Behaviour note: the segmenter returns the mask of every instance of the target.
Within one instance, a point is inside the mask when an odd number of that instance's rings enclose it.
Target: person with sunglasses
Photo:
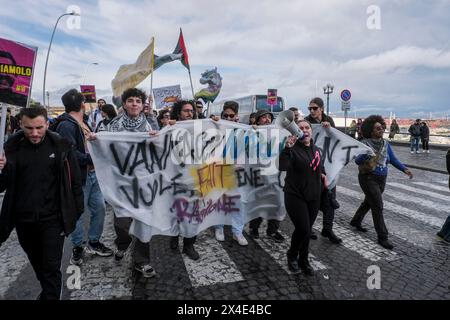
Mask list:
[[[164,110],[160,110],[159,114],[157,118],[159,126],[161,129],[166,126],[169,125],[170,117],[170,110],[166,109]]]
[[[379,115],[371,115],[364,120],[361,128],[364,139],[360,142],[367,145],[374,151],[374,155],[358,155],[355,160],[359,170],[358,179],[361,188],[365,195],[364,200],[356,212],[349,225],[354,227],[361,232],[367,232],[367,229],[361,225],[364,218],[368,211],[371,210],[374,224],[378,237],[378,243],[383,247],[390,250],[394,247],[392,243],[388,241],[388,231],[385,224],[383,214],[383,204],[382,195],[385,188],[388,171],[388,165],[389,163],[407,175],[412,179],[413,175],[409,169],[397,159],[389,143],[383,137],[386,126],[384,119]]]
[[[237,212],[232,214],[232,227],[233,239],[237,241],[239,245],[243,246],[247,246],[248,242],[244,236],[243,233],[244,224],[242,216],[240,212]],[[223,110],[221,114],[221,119],[234,122],[238,122],[238,114],[239,104],[234,101],[226,101],[223,106]],[[215,239],[222,242],[225,241],[224,232],[224,225],[216,225],[215,228]]]
[[[323,214],[323,225],[321,233],[323,237],[327,237],[333,244],[339,244],[343,241],[333,232],[333,226],[335,210],[339,208],[339,204],[336,200],[336,186],[330,190],[324,189],[321,199],[321,203],[320,210]],[[322,99],[317,96],[310,101],[308,109],[310,113],[305,119],[312,124],[321,124],[325,128],[331,127],[335,128],[335,124],[333,118],[325,114],[324,109],[324,103]],[[312,230],[311,235],[311,239],[316,240],[317,237]]]
[[[196,100],[195,102],[196,112],[197,110],[198,119],[206,119],[206,118],[203,113],[203,104],[200,100]]]

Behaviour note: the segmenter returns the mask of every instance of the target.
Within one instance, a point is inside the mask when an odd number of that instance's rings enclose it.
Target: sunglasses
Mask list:
[[[235,114],[223,114],[223,117],[226,118],[234,118],[235,116]]]
[[[309,111],[314,110],[315,111],[319,109],[319,107],[308,107],[308,109]]]

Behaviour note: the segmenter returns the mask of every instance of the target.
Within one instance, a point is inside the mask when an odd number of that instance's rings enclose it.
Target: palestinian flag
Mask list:
[[[184,40],[182,32],[182,30],[180,27],[180,33],[178,42],[176,47],[173,53],[176,54],[182,54],[181,59],[181,63],[189,70],[190,70],[188,58],[188,55]]]
[[[167,63],[177,60],[180,60],[183,65],[189,70],[190,70],[188,59],[188,55],[184,41],[184,40],[181,28],[180,29],[180,34],[178,42],[176,47],[173,53],[160,56],[154,55],[154,65],[153,70],[157,69],[164,64]]]

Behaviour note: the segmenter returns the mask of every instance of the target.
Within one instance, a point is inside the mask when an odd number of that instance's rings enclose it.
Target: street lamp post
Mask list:
[[[47,108],[47,112],[51,111],[50,110],[50,101],[49,99],[50,95],[49,91],[46,92],[47,98],[47,104],[48,102]],[[44,106],[45,108],[45,105]]]
[[[334,87],[333,85],[329,84],[327,84],[327,85],[323,87],[324,94],[328,95],[327,96],[327,117],[329,114],[329,95],[333,93]]]
[[[89,66],[92,65],[99,65],[99,63],[97,62],[91,62],[93,63],[89,63],[85,66],[82,79],[82,83],[80,84],[84,85],[85,83],[86,72]]]
[[[61,15],[57,20],[54,27],[49,45],[49,46],[46,59],[44,74],[43,89],[43,105],[45,106],[45,99],[46,89],[45,91],[46,79],[47,68],[49,56],[53,39],[57,26],[60,20],[63,16],[70,15],[75,16],[79,16],[80,14],[73,12],[71,13],[66,13]]]

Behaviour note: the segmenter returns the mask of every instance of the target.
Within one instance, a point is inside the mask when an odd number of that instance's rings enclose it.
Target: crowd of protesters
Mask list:
[[[40,299],[59,299],[61,295],[61,264],[64,236],[70,237],[73,247],[70,263],[81,266],[85,252],[121,261],[134,240],[134,269],[149,279],[157,273],[151,265],[149,243],[144,243],[129,234],[130,224],[139,222],[132,219],[114,216],[114,228],[116,233],[115,248],[106,247],[101,241],[106,211],[105,202],[96,176],[94,164],[87,148],[87,141],[96,140],[96,132],[147,132],[151,135],[179,121],[205,119],[203,104],[199,101],[178,101],[171,107],[156,111],[144,91],[134,88],[122,92],[120,109],[102,99],[98,100],[97,109],[87,115],[83,94],[75,89],[70,90],[61,97],[66,111],[50,125],[46,109],[39,107],[22,109],[17,120],[10,115],[7,129],[9,138],[5,146],[5,155],[0,158],[0,191],[6,191],[0,216],[0,245],[7,240],[12,230],[16,228],[20,244],[26,253],[41,285]],[[284,201],[288,215],[294,226],[287,255],[287,265],[291,271],[312,275],[313,271],[308,259],[310,239],[318,239],[311,229],[319,211],[323,213],[322,235],[338,246],[343,241],[333,231],[334,212],[339,206],[336,196],[336,187],[328,186],[323,161],[318,148],[312,138],[312,124],[319,124],[326,128],[335,127],[333,119],[324,113],[324,101],[320,98],[314,98],[308,105],[309,115],[303,119],[295,107],[290,109],[294,115],[294,120],[303,134],[303,139],[289,136],[280,156],[280,171],[286,171],[284,190]],[[349,223],[359,231],[366,232],[362,224],[365,215],[371,210],[380,246],[389,249],[393,249],[384,220],[382,195],[385,186],[389,163],[412,178],[412,172],[397,159],[388,141],[382,138],[387,125],[381,116],[372,115],[363,120],[359,119],[352,126],[351,136],[373,149],[373,156],[359,156],[355,159],[359,169],[358,180],[366,197]],[[216,121],[239,122],[239,104],[234,101],[226,101],[223,106],[222,114],[210,117]],[[242,215],[238,212],[231,217],[232,238],[241,246],[247,246]],[[425,150],[429,150],[427,125],[418,121],[409,129],[412,137],[411,149],[417,145],[420,136]],[[275,115],[267,110],[260,110],[249,116],[249,124],[258,127],[272,124]],[[268,219],[266,233],[270,241],[281,242],[287,241],[279,231],[280,220]],[[197,260],[201,257],[194,246],[197,237],[183,238],[183,253],[193,260]],[[249,236],[258,240],[262,218],[257,218],[249,222]],[[448,220],[437,235],[449,242],[449,225]],[[224,241],[223,225],[213,227],[217,241]],[[167,240],[173,250],[178,250],[179,236],[174,236]],[[84,231],[85,219],[89,219],[87,236]]]

